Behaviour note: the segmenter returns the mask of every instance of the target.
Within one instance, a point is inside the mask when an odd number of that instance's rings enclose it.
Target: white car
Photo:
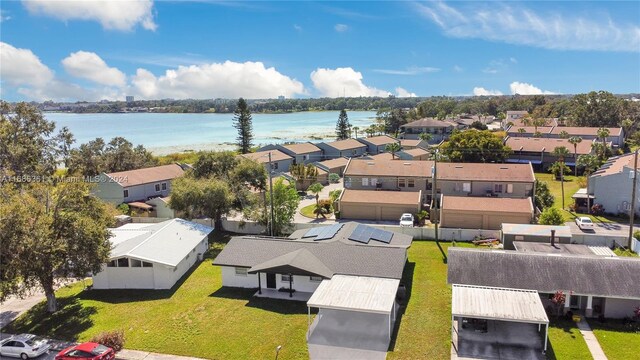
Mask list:
[[[592,229],[594,228],[594,224],[593,223],[589,217],[579,217],[575,219],[575,222],[580,229],[583,230],[588,229]]]
[[[3,356],[16,357],[24,360],[37,357],[48,352],[50,346],[46,340],[31,334],[20,334],[22,335],[12,336],[1,341],[0,342],[0,355]]]
[[[412,214],[408,213],[403,213],[400,219],[400,226],[403,227],[413,227],[414,223],[414,218]]]

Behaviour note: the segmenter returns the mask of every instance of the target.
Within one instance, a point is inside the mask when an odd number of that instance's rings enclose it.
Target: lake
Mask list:
[[[157,154],[190,150],[230,149],[237,136],[237,130],[232,127],[234,114],[184,114],[162,113],[104,113],[94,114],[44,113],[46,119],[55,121],[57,128],[67,126],[76,138],[75,147],[101,136],[107,142],[113,137],[122,136],[136,145],[141,144]],[[335,125],[340,111],[324,111],[320,112],[303,112],[280,114],[252,114],[253,121],[254,145],[295,141],[307,141],[318,142],[310,136],[322,137],[330,142],[335,134]],[[350,111],[348,115],[350,123],[353,127],[366,128],[375,121],[375,111]]]

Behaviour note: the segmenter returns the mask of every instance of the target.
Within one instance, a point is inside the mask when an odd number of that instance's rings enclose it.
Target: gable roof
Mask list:
[[[327,142],[322,144],[329,146],[341,151],[344,150],[354,149],[361,148],[366,148],[366,145],[354,139],[348,139],[344,140],[340,140],[332,142]]]
[[[555,126],[550,132],[550,134],[558,134],[563,131],[565,131],[571,136],[597,136],[598,130],[601,128],[595,127],[561,127]],[[621,126],[616,128],[607,128],[610,132],[610,136],[620,136],[622,132]]]
[[[346,167],[349,161],[349,159],[344,157],[340,157],[334,159],[321,161],[316,163],[320,165],[329,169],[333,169],[342,167]]]
[[[401,138],[400,143],[402,147],[417,147],[422,143],[424,142],[425,145],[428,146],[427,142],[423,140],[417,139],[402,139]]]
[[[364,142],[369,143],[376,146],[379,146],[398,142],[398,140],[390,136],[386,135],[379,135],[381,136],[376,136],[364,138],[360,138],[357,140]]]
[[[547,293],[552,293],[558,290],[571,291],[577,294],[610,297],[616,297],[640,299],[640,258],[610,257],[564,254],[551,254],[527,252],[482,250],[458,248],[449,248],[448,257],[448,284],[459,284],[536,290]]]
[[[109,229],[112,234],[110,240],[113,246],[109,259],[116,259],[124,256],[146,261],[153,262],[175,267],[212,231],[210,227],[176,218],[159,223],[142,225],[140,224],[128,224],[119,228]]]
[[[344,176],[382,176],[405,177],[431,177],[431,169],[433,165],[433,161],[407,160],[400,161],[396,160],[376,159],[369,160],[363,159],[352,159],[344,172]]]
[[[268,150],[251,153],[243,154],[239,156],[264,164],[269,162],[268,154],[271,153],[271,158],[272,162],[280,161],[284,160],[293,159],[292,157],[279,150]]]
[[[535,134],[536,130],[536,127],[523,125],[523,126],[514,125],[509,128],[507,132],[508,134],[519,135],[520,133],[520,129],[524,129],[524,134]],[[550,134],[553,129],[553,127],[549,126],[538,126],[537,131],[542,134]]]
[[[416,147],[417,148],[407,150],[403,150],[403,152],[412,156],[417,157],[415,156],[420,156],[429,155],[430,153],[430,152],[422,148]]]
[[[285,148],[293,153],[298,154],[306,154],[314,152],[321,152],[321,149],[319,148],[315,145],[311,143],[307,142],[308,143],[289,144],[283,145],[281,146]]]
[[[552,153],[556,147],[565,146],[569,151],[572,156],[574,152],[574,146],[570,143],[568,139],[550,138],[513,137],[508,137],[506,140],[505,145],[509,146],[513,151],[513,156],[517,155],[517,153],[522,147],[522,151],[529,152],[539,152]],[[584,140],[577,145],[577,152],[579,155],[584,154],[591,154],[593,141],[589,140]]]
[[[481,212],[491,211],[492,212],[519,213],[528,213],[533,214],[533,206],[530,198],[521,199],[517,198],[480,197],[466,196],[445,196],[442,197],[442,210],[474,211]]]
[[[104,174],[122,186],[126,187],[157,182],[170,180],[182,176],[184,172],[183,168],[177,164],[172,164],[166,165],[125,171]]]
[[[214,265],[252,268],[254,272],[258,267],[281,266],[285,264],[306,269],[315,273],[326,272],[325,267],[333,274],[379,277],[401,279],[406,259],[406,249],[411,243],[413,237],[395,232],[389,244],[372,240],[367,245],[347,239],[359,224],[353,222],[343,223],[342,228],[330,239],[316,241],[312,238],[303,238],[309,229],[298,230],[288,238],[259,237],[243,236],[232,238],[214,261]],[[314,259],[309,263],[305,262],[309,259]]]
[[[401,128],[427,128],[431,127],[436,128],[445,128],[454,127],[457,125],[450,122],[440,120],[432,118],[425,118],[417,120],[403,125],[402,124]]]
[[[603,176],[622,173],[625,168],[632,169],[634,165],[634,155],[635,154],[631,153],[609,158],[598,170],[594,172],[591,176]],[[638,164],[638,169],[640,169],[640,160]]]
[[[296,275],[314,274],[326,278],[331,278],[334,273],[328,268],[316,257],[308,250],[304,248],[299,249],[274,258],[253,266],[249,269],[249,273],[256,273],[262,271],[268,271],[278,273],[290,273]]]
[[[535,182],[535,177],[532,166],[529,164],[487,163],[449,163],[439,162],[437,166],[437,180],[457,180],[489,181],[512,182]]]

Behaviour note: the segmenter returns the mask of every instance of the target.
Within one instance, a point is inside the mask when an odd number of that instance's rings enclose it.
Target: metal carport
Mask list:
[[[537,290],[530,290],[464,285],[452,284],[452,343],[455,330],[455,320],[465,318],[491,320],[532,324],[538,324],[539,331],[541,326],[545,324],[545,333],[543,351],[547,351],[548,329],[549,320]]]

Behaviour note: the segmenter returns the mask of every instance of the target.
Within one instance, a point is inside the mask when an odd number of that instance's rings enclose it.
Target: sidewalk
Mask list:
[[[594,360],[608,360],[602,349],[598,341],[589,325],[586,321],[583,316],[577,325],[583,337]]]
[[[199,358],[165,354],[154,353],[142,351],[134,350],[130,350],[124,349],[116,354],[116,359],[123,360],[204,360]]]

